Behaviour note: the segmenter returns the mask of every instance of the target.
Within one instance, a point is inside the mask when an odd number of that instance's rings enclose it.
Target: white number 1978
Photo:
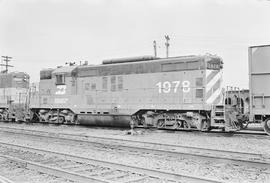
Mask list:
[[[176,93],[179,87],[181,82],[180,81],[176,81],[168,82],[170,81],[167,81],[163,82],[159,82],[155,85],[159,87],[158,88],[159,93],[170,93],[172,90],[175,94]],[[185,92],[189,92],[190,90],[190,82],[186,80],[182,82],[182,91]]]

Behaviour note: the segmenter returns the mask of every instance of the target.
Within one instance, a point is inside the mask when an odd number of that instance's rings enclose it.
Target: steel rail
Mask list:
[[[44,133],[51,135],[52,135],[61,139],[58,135],[74,136],[82,138],[90,138],[108,140],[115,141],[128,142],[136,143],[153,145],[157,146],[161,146],[175,148],[177,147],[182,148],[192,149],[199,150],[207,150],[215,152],[222,152],[236,154],[255,155],[260,156],[262,155],[258,153],[250,153],[238,151],[220,150],[208,148],[204,148],[192,146],[186,146],[174,144],[168,144],[160,143],[145,141],[134,140],[117,138],[105,137],[101,136],[83,135],[74,134],[66,133],[61,133],[49,132],[38,130],[25,129],[6,127],[0,127],[2,130],[6,131],[6,129],[17,130],[33,132]],[[76,141],[77,139],[66,138],[61,138],[63,139],[71,140],[75,140]],[[83,140],[79,140],[84,142],[88,142],[90,141]],[[38,135],[36,134],[29,134],[32,135]],[[44,137],[47,137],[45,134]]]
[[[23,146],[1,142],[2,146],[6,146],[15,148],[24,149],[24,150],[42,154],[43,153],[60,156],[61,157],[75,161],[87,163],[106,167],[120,170],[124,171],[128,171],[140,174],[143,174],[152,177],[160,178],[168,180],[176,181],[177,182],[182,181],[186,181],[192,183],[224,183],[220,180],[210,179],[204,177],[198,176],[194,176],[186,174],[173,173],[171,172],[145,168],[144,167],[134,166],[107,161],[99,160],[81,156],[77,156],[60,152],[47,150]],[[6,156],[8,155],[0,155],[0,156],[5,157],[12,160],[17,161],[28,164],[35,169],[38,168],[42,171],[49,171],[49,173],[54,173],[56,170],[60,175],[69,176],[69,180],[73,178],[72,176],[77,176],[75,181],[80,180],[84,181],[88,179],[89,183],[89,177],[85,177],[84,175],[74,175],[70,172],[65,171],[60,169],[48,167],[37,163],[31,162],[17,158]],[[105,182],[109,180],[100,180]],[[77,177],[80,178],[82,179],[77,179]],[[95,177],[90,177],[91,179]]]
[[[14,182],[5,177],[0,175],[0,183],[14,183]]]
[[[265,155],[257,153],[238,152],[234,151],[222,150],[202,148],[198,147],[177,145],[159,143],[143,141],[120,139],[105,137],[90,136],[90,135],[84,136],[65,133],[60,133],[46,132],[38,130],[34,130],[13,128],[8,127],[9,129],[14,130],[33,132],[31,133],[18,132],[25,135],[29,135],[33,136],[49,138],[55,139],[56,138],[62,140],[69,141],[71,140],[76,142],[92,144],[105,145],[103,144],[113,145],[130,150],[135,151],[141,150],[150,153],[158,152],[160,153],[164,153],[172,155],[183,155],[189,157],[198,157],[198,156],[207,160],[218,160],[228,162],[232,162],[245,165],[256,166],[262,168],[266,168],[270,169],[270,158]],[[93,140],[87,139],[88,140],[70,138],[73,136],[83,138],[88,137],[97,140]],[[123,144],[126,143],[134,143],[141,144],[141,146],[136,146],[129,144]],[[101,139],[106,140],[110,140],[110,142],[101,142],[95,141]],[[10,133],[16,133],[0,127],[4,131]],[[60,135],[65,135],[70,137],[60,137]],[[32,134],[35,133],[43,133],[43,135],[39,134]],[[146,146],[148,145],[152,145],[152,148]],[[245,158],[245,156],[249,156],[250,159]],[[267,170],[265,173],[270,174]],[[177,150],[179,147],[181,151]],[[113,144],[113,142],[117,144]]]
[[[219,134],[228,135],[244,135],[242,134],[249,135],[267,136],[269,135],[262,129],[252,130],[254,129],[248,129],[250,130],[244,129],[239,131],[229,132],[223,131],[216,129],[214,129],[210,131],[201,131],[197,129],[176,129],[162,128],[158,129],[155,127],[148,127],[146,128],[151,129],[163,131],[183,132],[203,133],[208,134],[214,134],[221,135]],[[145,127],[141,126],[139,126],[135,128],[141,129],[145,129]]]
[[[61,169],[48,166],[33,162],[10,156],[0,154],[0,157],[8,159],[12,161],[17,162],[24,164],[29,168],[34,170],[49,174],[59,177],[62,177],[70,180],[83,182],[87,183],[91,182],[96,183],[112,183],[109,181],[103,180],[92,177],[79,174],[67,171]]]

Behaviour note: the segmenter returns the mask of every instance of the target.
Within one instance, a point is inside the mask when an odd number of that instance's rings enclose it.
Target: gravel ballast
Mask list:
[[[23,136],[13,135],[5,133],[0,133],[1,141],[22,145],[40,148],[46,147],[47,150],[50,150],[88,157],[96,159],[105,160],[153,169],[168,171],[178,173],[183,173],[223,180],[226,182],[268,182],[270,179],[268,174],[262,173],[266,170],[258,168],[223,162],[208,161],[204,160],[179,156],[173,156],[146,154],[142,154],[132,153],[117,149],[118,148],[107,146],[102,147],[94,146],[88,146],[86,147],[82,144],[77,144],[54,140],[50,140],[43,138],[29,138],[29,136]],[[126,135],[124,130],[114,129],[97,129],[81,127],[69,126],[40,125],[10,124],[0,124],[2,126],[12,127],[36,130],[40,130],[54,133],[58,132],[74,134],[109,137],[116,138],[138,140],[172,144],[185,145],[200,147],[204,147],[237,151],[244,151],[267,154],[269,151],[270,140],[267,135],[265,139],[264,139],[252,137],[244,138],[244,136],[222,137],[198,133],[183,133],[179,132],[175,133],[165,133],[161,131],[153,131],[149,130],[141,135],[132,136]],[[243,145],[244,143],[248,144],[248,147]]]

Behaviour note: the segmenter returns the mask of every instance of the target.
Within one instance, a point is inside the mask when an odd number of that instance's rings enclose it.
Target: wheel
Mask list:
[[[140,121],[144,128],[147,128],[147,125],[144,117],[142,117]]]
[[[58,122],[59,124],[63,124],[65,120],[66,119],[62,116],[59,116],[58,118]]]
[[[165,125],[165,120],[163,119],[159,119],[157,122],[157,128],[159,129],[164,127]]]
[[[173,129],[177,129],[181,128],[181,125],[179,121],[176,121],[173,126]]]
[[[267,118],[263,123],[262,121],[262,125],[263,127],[265,132],[269,135],[270,135],[270,118]]]
[[[190,129],[190,126],[188,122],[187,121],[183,121],[183,123],[182,124],[184,129]]]

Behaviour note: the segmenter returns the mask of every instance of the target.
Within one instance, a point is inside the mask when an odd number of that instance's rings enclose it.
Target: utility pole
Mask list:
[[[0,72],[4,73],[8,73],[8,67],[13,67],[13,66],[8,64],[8,62],[10,62],[12,58],[13,57],[6,56],[2,56],[2,61],[6,62],[4,64],[2,63],[1,62],[0,66],[5,66],[5,70]]]
[[[156,45],[156,41],[154,39],[153,43],[154,51],[154,57],[157,57],[157,52]]]
[[[166,56],[168,59],[169,55],[169,45],[170,47],[169,41],[170,39],[168,35],[165,35],[166,43],[165,42],[166,50]]]

